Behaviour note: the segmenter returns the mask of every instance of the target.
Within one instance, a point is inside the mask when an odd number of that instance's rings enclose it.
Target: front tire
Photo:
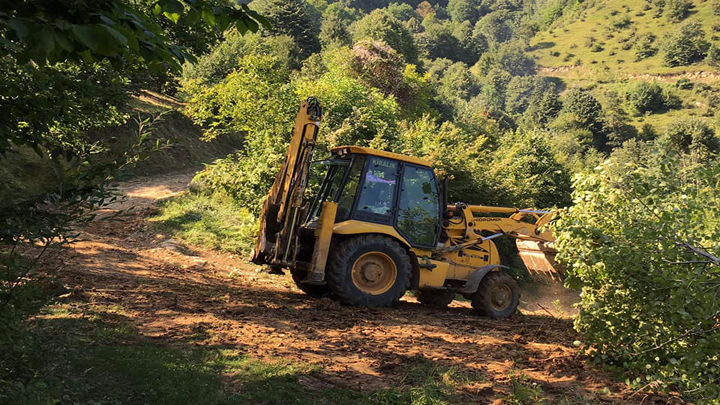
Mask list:
[[[387,237],[378,235],[362,235],[351,238],[340,244],[332,255],[326,274],[326,280],[333,295],[342,303],[354,306],[387,307],[397,302],[405,293],[410,284],[411,269],[409,255],[396,241]]]
[[[483,278],[477,291],[473,296],[471,303],[477,313],[495,318],[508,318],[516,312],[519,301],[519,289],[516,281],[509,275],[501,271],[495,271],[488,274]]]
[[[306,272],[294,269],[291,269],[292,278],[296,285],[298,289],[299,289],[309,296],[315,298],[321,298],[326,297],[331,295],[330,288],[326,285],[317,285],[302,283],[306,278],[307,274]]]

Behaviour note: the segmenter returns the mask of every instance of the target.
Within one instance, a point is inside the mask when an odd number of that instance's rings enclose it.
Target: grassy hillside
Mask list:
[[[540,66],[552,68],[571,66],[581,66],[587,68],[586,73],[606,71],[617,79],[649,74],[658,75],[691,72],[715,72],[716,75],[694,76],[705,81],[718,80],[717,70],[703,62],[688,66],[668,67],[663,65],[661,51],[650,57],[638,61],[637,54],[638,39],[652,33],[656,38],[652,46],[659,46],[666,35],[677,30],[679,26],[689,21],[698,21],[706,33],[706,39],[715,44],[720,44],[720,17],[713,13],[713,2],[709,0],[693,0],[693,6],[680,22],[671,22],[666,8],[659,6],[660,2],[612,0],[589,1],[581,10],[573,11],[569,10],[548,29],[537,34],[531,42],[532,54]]]
[[[715,2],[708,0],[694,0],[689,10],[677,22],[671,22],[669,7],[662,2],[610,0],[596,0],[569,9],[547,29],[536,34],[530,42],[530,53],[539,66],[538,75],[560,78],[567,88],[578,86],[592,91],[605,107],[616,103],[628,112],[627,123],[638,128],[650,123],[657,131],[676,119],[689,116],[714,118],[720,98],[720,70],[704,60],[685,66],[667,66],[663,61],[663,45],[667,37],[677,32],[685,23],[698,22],[704,31],[706,41],[715,46],[720,46],[720,16],[715,14]],[[651,113],[638,113],[622,104],[630,88],[639,81],[657,82],[680,99],[678,106]],[[639,56],[639,50],[644,40],[653,55],[643,57]]]

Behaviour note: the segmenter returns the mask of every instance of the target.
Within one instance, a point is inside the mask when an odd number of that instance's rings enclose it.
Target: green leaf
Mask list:
[[[55,41],[59,44],[61,48],[68,52],[72,52],[74,48],[72,41],[63,33],[59,32],[55,32]]]
[[[184,21],[189,25],[193,25],[197,23],[200,19],[200,13],[194,8],[190,8],[184,17]]]
[[[5,22],[7,26],[13,29],[17,35],[21,40],[27,37],[29,30],[26,24],[18,19],[10,19]]]
[[[209,25],[214,27],[216,24],[215,16],[212,11],[213,10],[207,9],[203,9],[201,12],[201,16],[204,21]]]
[[[99,26],[104,29],[106,31],[119,43],[123,46],[127,45],[128,41],[126,37],[121,33],[115,29],[109,26],[100,24],[102,25]]]
[[[159,4],[161,5],[164,15],[175,23],[177,23],[181,16],[184,11],[184,7],[182,3],[176,0],[162,0]]]
[[[248,30],[248,28],[243,20],[240,19],[236,21],[235,25],[238,31],[241,35],[244,35]]]
[[[87,26],[79,25],[73,25],[72,32],[75,38],[84,45],[91,50],[96,51],[100,48],[100,43],[99,38],[96,37],[93,31],[93,29]]]

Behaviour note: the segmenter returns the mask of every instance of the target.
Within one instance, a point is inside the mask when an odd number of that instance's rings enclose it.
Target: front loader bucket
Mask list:
[[[529,240],[524,240],[518,239],[516,242],[520,257],[528,270],[532,274],[536,274],[549,276],[553,279],[562,279],[563,271],[562,267],[556,263],[555,258],[557,251],[555,250],[552,242],[544,242]]]

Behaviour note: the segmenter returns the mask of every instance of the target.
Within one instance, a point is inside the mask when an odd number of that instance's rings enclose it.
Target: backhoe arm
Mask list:
[[[269,192],[262,209],[260,219],[261,223],[256,245],[251,254],[251,260],[257,264],[279,265],[283,261],[287,261],[293,236],[297,230],[301,215],[299,215],[303,194],[307,185],[310,165],[318,134],[322,113],[321,104],[314,98],[309,98],[300,104],[299,110],[295,120],[289,147],[283,164]]]

